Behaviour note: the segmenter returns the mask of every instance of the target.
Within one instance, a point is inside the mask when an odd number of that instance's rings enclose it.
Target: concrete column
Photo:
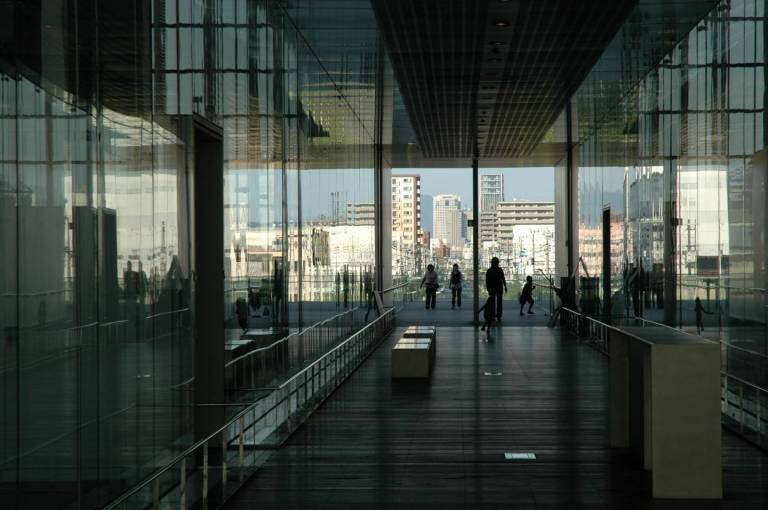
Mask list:
[[[473,238],[473,266],[474,270],[473,283],[473,321],[475,325],[480,324],[478,311],[479,307],[479,277],[480,273],[479,260],[479,225],[480,221],[479,202],[479,169],[478,158],[476,155],[473,159],[472,175],[473,189],[473,224],[472,228]]]
[[[199,407],[200,404],[220,404],[224,402],[224,264],[223,209],[223,148],[221,128],[198,116],[194,116],[191,123],[194,143],[193,223],[194,231],[193,314],[194,319],[195,429],[196,438],[201,438],[211,433],[224,423],[224,407]]]

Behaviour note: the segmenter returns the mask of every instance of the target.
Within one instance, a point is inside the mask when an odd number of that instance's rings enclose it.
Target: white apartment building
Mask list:
[[[375,224],[376,211],[374,203],[348,203],[346,206],[346,217],[348,225],[359,226],[371,226]]]
[[[421,190],[420,175],[392,175],[392,241],[414,249],[420,243],[421,229]]]
[[[500,202],[496,204],[495,232],[495,240],[502,246],[509,245],[514,239],[514,227],[518,225],[554,225],[554,202],[549,202],[522,200],[515,200],[506,202]]]

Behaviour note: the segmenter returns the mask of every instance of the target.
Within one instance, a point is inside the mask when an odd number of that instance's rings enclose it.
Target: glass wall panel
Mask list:
[[[193,441],[193,241],[193,225],[190,176],[195,172],[187,121],[194,113],[223,127],[224,173],[225,346],[243,345],[242,329],[266,332],[273,340],[356,307],[368,312],[375,283],[374,168],[374,124],[379,42],[368,6],[334,6],[343,19],[321,37],[314,26],[301,33],[302,20],[319,16],[305,3],[290,6],[274,0],[165,0],[117,2],[74,1],[20,3],[16,12],[25,30],[14,33],[11,53],[0,52],[0,330],[0,506],[24,508],[51,504],[96,509],[147,476]],[[376,316],[358,312],[356,328]],[[356,15],[367,11],[365,28],[356,25]]]
[[[619,215],[611,226],[611,276],[612,310],[591,307],[594,313],[635,314],[722,341],[725,371],[754,385],[768,387],[766,324],[766,246],[765,61],[765,1],[734,0],[720,3],[666,54],[619,102],[612,105],[594,97],[594,85],[577,93],[575,100],[580,118],[606,119],[602,122],[581,123],[592,128],[579,146],[579,252],[592,276],[605,277],[602,267],[602,226],[597,218],[606,204]],[[594,297],[583,287],[582,306],[593,297],[604,304],[603,288],[599,284]]]

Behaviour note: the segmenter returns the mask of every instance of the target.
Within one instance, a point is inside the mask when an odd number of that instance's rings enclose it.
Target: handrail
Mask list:
[[[236,414],[226,422],[204,438],[199,440],[174,457],[162,467],[122,494],[103,508],[106,510],[117,508],[138,492],[156,480],[190,455],[230,427],[254,409],[260,404],[261,398]],[[394,309],[390,309],[350,337],[333,348],[314,362],[306,367],[278,387],[282,389],[288,384],[296,379],[303,373],[320,361],[324,359],[340,349],[364,331],[376,324],[390,313],[394,313]]]
[[[412,282],[408,281],[407,281],[402,283],[388,288],[380,291],[378,292],[382,295],[386,293],[391,292],[400,288],[407,286]]]
[[[581,316],[586,319],[599,325],[611,330],[644,343],[649,345],[651,342],[631,333],[622,330],[612,325],[607,324],[601,321],[589,316],[566,307],[562,307],[562,310]]]
[[[389,314],[394,313],[394,309],[388,309],[375,320],[366,325],[351,336],[337,345],[332,349],[309,364],[296,374],[285,381],[278,388],[283,389],[287,385],[297,379],[301,374],[331,355],[335,351],[350,342],[369,328],[385,317]]]
[[[361,308],[357,306],[326,319],[320,321],[300,331],[292,333],[278,340],[267,346],[251,350],[231,360],[225,364],[225,369],[231,365],[257,353],[271,349],[278,345],[287,341],[296,336],[300,336],[315,328],[320,327],[320,326],[337,318],[359,309]]]
[[[733,375],[721,370],[720,374],[730,379],[734,379],[741,384],[749,386],[761,392],[768,394],[768,389],[745,380],[737,376]]]
[[[675,330],[676,331],[688,335],[694,336],[727,346],[727,347],[764,358],[768,359],[768,356],[759,352],[741,347],[720,339],[716,342],[713,340],[702,337],[685,330],[676,328],[671,326],[648,319],[642,317],[634,316],[634,319],[653,324],[653,325]]]
[[[166,312],[161,312],[154,314],[146,316],[145,319],[152,319],[164,316],[176,314],[183,312],[187,312],[190,311],[190,307],[186,307],[181,309],[168,311]]]

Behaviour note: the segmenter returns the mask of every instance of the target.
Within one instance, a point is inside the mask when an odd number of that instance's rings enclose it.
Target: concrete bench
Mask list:
[[[403,338],[431,338],[433,345],[433,349],[436,354],[436,328],[433,326],[420,326],[410,325],[403,334]]]
[[[429,338],[425,337],[423,338],[401,338],[392,349],[392,378],[429,378],[434,360],[434,342]]]

